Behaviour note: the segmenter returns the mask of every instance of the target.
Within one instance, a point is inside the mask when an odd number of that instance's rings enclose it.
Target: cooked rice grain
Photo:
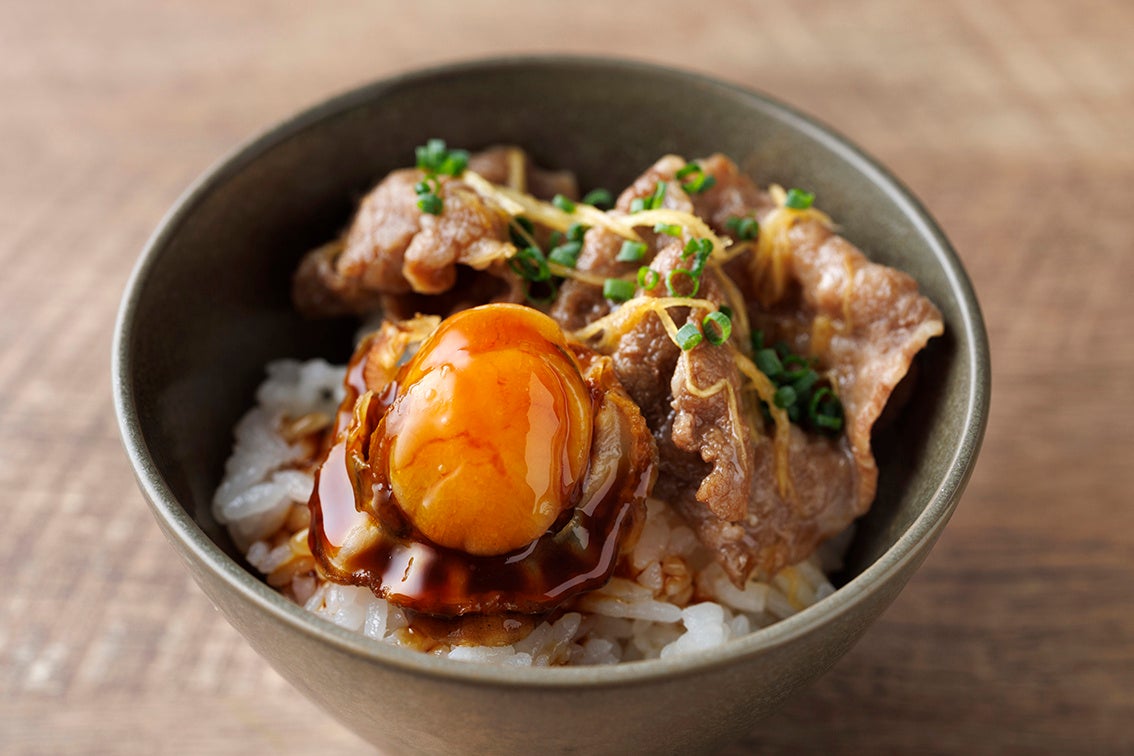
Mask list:
[[[806,561],[782,571],[769,584],[751,580],[741,589],[733,584],[683,521],[663,501],[650,499],[640,539],[627,558],[634,579],[614,577],[605,587],[578,597],[516,644],[500,647],[435,645],[428,652],[464,661],[529,666],[594,665],[699,652],[792,615],[835,591],[823,572],[837,569],[850,535],[835,539]],[[285,360],[269,364],[267,379],[257,392],[257,405],[236,425],[235,446],[213,504],[214,517],[227,527],[250,564],[289,597],[326,620],[379,641],[421,649],[421,640],[409,637],[407,613],[364,588],[327,583],[316,575],[304,542],[307,524],[306,503],[314,482],[310,469],[314,448],[301,436],[324,426],[342,399],[344,369],[319,360],[304,362]]]

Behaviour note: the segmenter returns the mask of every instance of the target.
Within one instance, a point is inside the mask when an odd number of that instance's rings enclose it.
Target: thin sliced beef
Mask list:
[[[738,584],[755,572],[765,577],[808,556],[822,541],[838,533],[870,506],[876,492],[877,470],[870,448],[870,430],[890,395],[927,339],[943,331],[939,314],[906,274],[869,262],[858,250],[817,221],[803,219],[791,230],[791,295],[767,310],[753,304],[749,313],[754,327],[766,330],[769,341],[786,338],[799,353],[816,356],[843,400],[847,432],[834,439],[791,426],[786,457],[790,487],[780,490],[773,425],[766,425],[753,405],[754,397],[741,391],[743,383],[730,350],[705,343],[684,354],[673,345],[656,317],[648,316],[622,336],[612,356],[621,381],[640,406],[656,438],[662,468],[655,494],[676,506]],[[697,162],[716,181],[710,189],[692,196],[681,190],[674,175],[686,162],[669,156],[656,163],[619,198],[619,207],[626,210],[634,197],[649,196],[659,180],[669,181],[666,206],[696,213],[720,233],[728,236],[727,219],[737,215],[765,220],[775,204],[726,158],[715,155]],[[703,389],[722,381],[733,388],[741,407],[743,428],[734,428],[724,391],[705,398],[687,388],[687,378]],[[663,241],[652,267],[664,274],[680,263],[680,245]],[[698,297],[725,301],[711,268],[704,275]],[[755,290],[742,259],[728,269],[743,291]],[[707,312],[670,310],[677,323],[700,322]]]
[[[437,180],[444,211],[439,215],[424,214],[417,206],[418,197],[415,187],[425,176],[417,169],[402,169],[392,172],[365,197],[341,241],[312,251],[303,259],[293,281],[293,298],[299,310],[308,315],[366,314],[382,306],[406,310],[420,300],[415,295],[435,295],[449,291],[458,280],[458,266],[468,266],[485,274],[476,277],[476,288],[498,292],[493,301],[516,301],[517,290],[506,266],[496,259],[510,242],[508,218],[502,211],[486,202],[462,180],[443,176]],[[577,194],[574,178],[569,173],[544,171],[533,166],[526,154],[516,148],[497,147],[470,157],[470,167],[495,183],[522,182],[527,189],[545,197],[560,193],[570,196]],[[481,280],[486,276],[502,279],[502,283]]]
[[[471,155],[468,168],[493,183],[508,186],[545,200],[551,200],[557,193],[572,199],[578,199],[578,186],[574,174],[568,171],[551,171],[536,166],[524,150],[513,146],[496,146]]]
[[[754,464],[754,450],[749,426],[745,418],[743,380],[730,348],[703,340],[698,346],[680,353],[670,383],[671,405],[674,411],[670,441],[680,450],[698,455],[710,467],[697,485],[694,499],[715,516],[727,521],[737,521],[747,514]],[[677,242],[664,248],[652,265],[663,277],[671,270],[690,265],[682,256],[682,244]],[[726,301],[715,271],[709,267],[702,275],[697,297],[720,305]],[[712,312],[702,307],[690,307],[685,321],[701,328],[704,318]]]
[[[668,183],[662,205],[664,208],[688,212],[693,212],[693,205],[688,196],[674,180],[675,173],[687,163],[683,158],[673,155],[665,155],[649,168],[621,193],[616,202],[615,209],[624,212],[629,212],[634,199],[647,198],[654,194],[659,180]]]
[[[610,313],[611,305],[603,296],[602,289],[593,283],[568,279],[561,284],[558,296],[549,313],[565,330],[576,330],[593,321]],[[638,262],[618,262],[616,258],[625,240],[620,236],[604,228],[592,228],[585,233],[583,247],[577,260],[576,270],[603,277],[618,277],[634,273],[642,263]],[[618,211],[629,212],[633,200],[653,196],[658,180],[668,180],[686,161],[674,156],[665,156],[652,166],[618,197],[615,207]],[[679,187],[671,194],[668,190],[662,206],[691,213],[692,205]],[[638,229],[643,239],[652,250],[658,243],[650,229]]]
[[[844,406],[846,418],[846,435],[860,473],[856,505],[863,512],[874,498],[878,473],[871,449],[871,431],[898,383],[907,373],[915,356],[931,338],[944,332],[938,309],[919,293],[916,282],[903,272],[869,261],[856,247],[815,220],[806,220],[796,224],[790,231],[792,275],[799,289],[764,313],[753,313],[754,321],[764,328],[771,338],[788,340],[798,352],[815,355],[828,368]]]
[[[913,357],[944,327],[935,306],[919,294],[915,282],[902,272],[870,262],[860,251],[816,220],[802,220],[790,231],[792,295],[765,312],[753,305],[750,312],[754,328],[762,328],[771,340],[786,339],[798,353],[815,356],[831,378],[844,405],[845,434],[834,440],[792,427],[788,457],[791,491],[781,492],[776,484],[774,443],[768,435],[756,436],[756,466],[747,517],[732,523],[684,500],[674,502],[707,546],[716,550],[726,571],[739,583],[754,571],[767,576],[806,557],[821,542],[837,534],[868,509],[876,494],[878,470],[871,450],[871,430],[896,385],[909,370]]]
[[[592,283],[567,278],[560,286],[558,295],[549,313],[567,331],[577,330],[589,323],[610,313],[610,304],[603,295],[602,288]],[[633,269],[629,264],[615,260],[623,243],[622,237],[604,228],[591,228],[584,235],[582,249],[577,259],[576,270],[604,277],[619,276]]]

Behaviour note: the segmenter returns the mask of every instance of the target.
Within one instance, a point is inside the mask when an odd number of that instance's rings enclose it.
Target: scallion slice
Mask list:
[[[785,206],[792,209],[799,210],[806,210],[812,206],[814,199],[814,194],[797,188],[792,188],[787,193],[785,200]]]
[[[769,378],[773,378],[781,373],[783,369],[782,362],[774,349],[760,349],[755,352],[753,360],[757,368]]]
[[[676,333],[676,340],[679,347],[684,351],[688,351],[700,344],[703,338],[702,334],[694,323],[685,323]]]
[[[574,213],[576,209],[576,203],[562,194],[556,194],[552,200],[552,204],[561,210],[567,213]]]
[[[730,318],[720,310],[709,314],[703,319],[702,326],[705,336],[712,345],[719,346],[726,342],[731,334],[732,326]]]
[[[633,282],[616,278],[607,278],[604,283],[603,288],[603,294],[606,299],[616,302],[624,302],[634,297],[635,289]]]
[[[614,198],[610,191],[602,188],[596,188],[585,195],[582,201],[586,204],[605,209],[612,207],[614,202]]]
[[[673,297],[693,297],[698,293],[700,280],[692,275],[691,271],[681,268],[676,268],[668,272],[665,279],[668,294]],[[682,292],[678,290],[678,283],[682,275],[692,283],[692,290],[688,292]]]
[[[543,254],[538,248],[529,246],[521,249],[509,259],[509,265],[514,272],[526,280],[538,282],[548,280],[551,272],[547,266],[547,262]]]
[[[780,408],[785,409],[795,404],[797,397],[795,390],[790,386],[781,386],[775,392],[773,396],[773,401],[776,406]]]
[[[579,254],[583,245],[579,242],[566,242],[553,248],[548,254],[548,261],[570,268],[576,267]]]
[[[660,282],[660,274],[655,270],[647,266],[643,266],[639,268],[637,279],[639,287],[645,290],[651,290]]]
[[[646,244],[629,240],[624,241],[618,254],[616,260],[620,262],[633,262],[642,260],[647,249]]]
[[[420,195],[416,206],[425,213],[435,215],[440,215],[443,210],[443,200],[436,194],[430,193]]]

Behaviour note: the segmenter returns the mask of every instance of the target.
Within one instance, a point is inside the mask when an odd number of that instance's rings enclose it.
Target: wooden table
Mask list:
[[[3,2],[0,12],[0,485],[5,494],[0,536],[0,752],[362,753],[368,748],[284,683],[213,610],[158,532],[137,490],[120,444],[109,396],[110,341],[116,306],[134,259],[163,212],[192,178],[240,141],[305,105],[376,77],[432,63],[509,52],[556,51],[617,55],[677,64],[767,91],[836,126],[892,168],[923,198],[956,244],[983,301],[993,349],[994,399],[983,455],[961,506],[935,551],[898,601],[835,670],[729,752],[1134,752],[1134,422],[1130,386],[1134,376],[1134,5],[1122,2],[814,2],[689,4],[660,2],[480,3],[314,4],[66,2]]]

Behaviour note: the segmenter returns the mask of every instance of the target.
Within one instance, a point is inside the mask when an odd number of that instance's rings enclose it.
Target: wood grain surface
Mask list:
[[[955,242],[983,303],[993,349],[994,399],[984,451],[965,498],[937,548],[897,602],[831,673],[726,753],[1134,753],[1134,418],[1130,388],[1134,367],[1134,4],[1119,1],[743,2],[403,3],[7,2],[0,5],[0,485],[5,494],[0,543],[0,753],[367,753],[368,748],[284,683],[214,611],[165,542],[144,506],[118,439],[110,398],[109,357],[115,309],[139,248],[182,188],[233,146],[303,106],[371,79],[433,63],[505,53],[554,51],[616,55],[683,66],[766,91],[830,123],[893,169],[922,198]]]

